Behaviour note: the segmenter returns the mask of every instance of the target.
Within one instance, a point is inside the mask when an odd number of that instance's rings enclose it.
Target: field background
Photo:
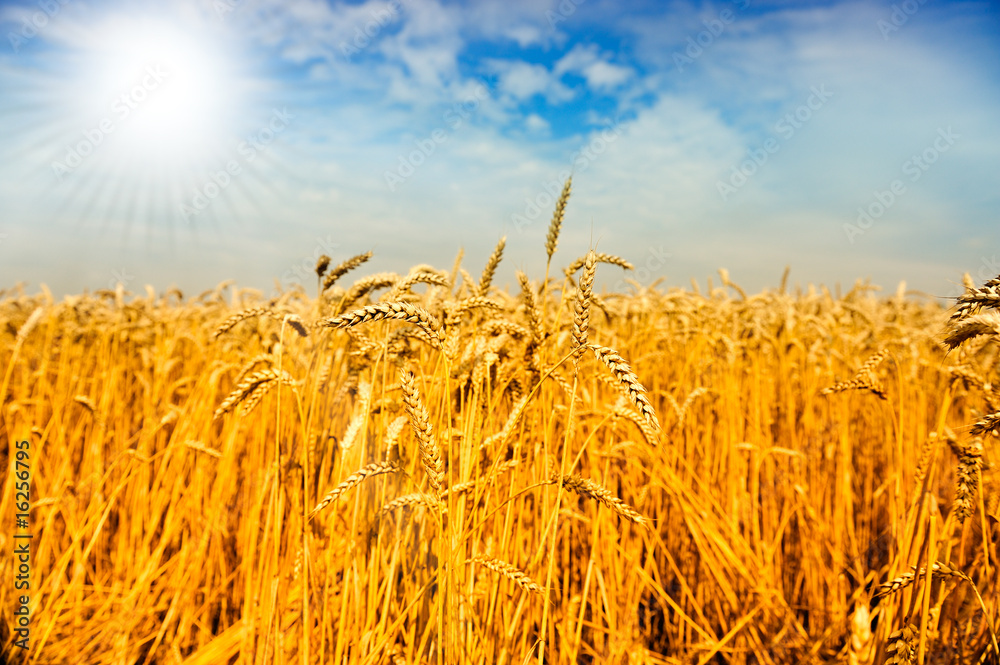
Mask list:
[[[321,301],[297,288],[272,299],[227,285],[197,296],[109,291],[63,299],[11,290],[0,303],[0,367],[4,367],[0,464],[11,469],[14,440],[31,443],[31,663],[523,663],[699,663],[884,662],[912,636],[913,657],[927,663],[980,662],[991,637],[971,584],[978,584],[991,617],[996,617],[995,552],[982,544],[997,504],[994,448],[981,459],[987,494],[971,493],[958,455],[976,453],[969,428],[994,396],[987,378],[996,356],[992,341],[945,353],[946,303],[915,293],[882,294],[861,281],[847,292],[779,287],[748,296],[721,271],[721,283],[707,292],[630,286],[630,294],[595,294],[584,304],[576,281],[552,265],[549,277],[504,290],[454,265],[453,270],[416,267],[431,283],[399,284],[400,276],[381,276],[327,289]],[[392,300],[434,314],[439,329],[388,318],[339,328],[310,325],[325,317]],[[589,342],[617,350],[644,387],[660,428],[595,353],[572,356],[584,328]],[[970,574],[912,577],[894,594],[874,599],[879,585],[931,560]],[[408,370],[431,428],[421,440],[400,385]],[[11,649],[12,584],[0,587],[4,649],[19,663],[20,649]],[[12,580],[12,528],[0,532],[0,578]],[[436,447],[442,461],[440,504],[434,498],[427,446]],[[0,509],[6,520],[15,512],[13,475],[6,474]],[[326,493],[366,465],[330,505],[306,518]],[[823,390],[858,377],[874,388]],[[867,374],[858,370],[879,350],[886,356]],[[623,270],[614,264],[596,263],[597,273]],[[240,401],[215,414],[234,390]],[[973,514],[959,523],[960,504]]]

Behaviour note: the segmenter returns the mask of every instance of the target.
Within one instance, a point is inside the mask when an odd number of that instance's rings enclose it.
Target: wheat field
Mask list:
[[[567,182],[546,239],[547,274],[523,275],[506,289],[493,283],[505,248],[502,240],[485,266],[416,266],[407,274],[362,274],[370,253],[318,261],[316,284],[270,297],[226,284],[195,297],[107,290],[63,299],[9,288],[0,301],[0,460],[5,470],[0,537],[0,661],[38,663],[209,665],[219,663],[692,663],[996,663],[998,501],[995,431],[1000,425],[997,375],[1000,281],[967,285],[957,304],[904,291],[885,296],[863,281],[844,293],[780,286],[748,295],[722,269],[719,286],[660,289],[633,282],[627,293],[596,292],[595,275],[628,275],[629,260],[597,252],[564,257],[558,241],[570,189]],[[17,647],[14,530],[17,441],[30,444],[30,643]]]

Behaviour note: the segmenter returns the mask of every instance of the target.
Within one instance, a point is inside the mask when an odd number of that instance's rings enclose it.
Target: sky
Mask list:
[[[545,273],[545,237],[558,193],[571,174],[573,189],[553,265],[563,267],[592,247],[630,260],[636,269],[599,268],[597,291],[627,291],[630,282],[704,288],[721,267],[748,292],[777,286],[787,264],[790,284],[849,288],[861,277],[894,294],[901,280],[912,290],[939,297],[958,295],[964,271],[979,283],[1000,273],[1000,3],[923,0],[895,2],[615,2],[603,0],[387,0],[165,0],[150,3],[36,0],[0,5],[0,290],[22,283],[29,294],[46,285],[56,297],[122,285],[138,295],[175,286],[191,296],[229,279],[269,295],[300,282],[314,294],[316,258],[326,253],[335,263],[372,249],[374,257],[357,276],[427,264],[449,271],[461,247],[464,267],[477,276],[501,236],[508,240],[497,283],[513,286],[516,268],[539,280]]]

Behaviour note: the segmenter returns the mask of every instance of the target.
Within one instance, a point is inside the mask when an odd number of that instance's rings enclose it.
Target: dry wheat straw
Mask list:
[[[396,472],[400,468],[393,462],[373,462],[355,472],[329,492],[324,497],[310,512],[307,518],[311,519],[319,512],[343,494],[368,478]]]

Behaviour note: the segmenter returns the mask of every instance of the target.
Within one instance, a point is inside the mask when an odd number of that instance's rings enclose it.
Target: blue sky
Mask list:
[[[0,4],[0,118],[0,289],[23,280],[32,293],[44,282],[58,295],[123,284],[134,293],[176,285],[192,295],[227,279],[266,292],[299,281],[314,289],[312,266],[323,252],[335,261],[374,249],[368,269],[403,272],[418,262],[449,269],[460,246],[468,269],[477,273],[501,235],[508,241],[499,283],[512,283],[515,267],[540,278],[545,264],[544,239],[557,190],[570,172],[575,182],[555,263],[567,264],[590,247],[629,258],[638,281],[688,286],[693,276],[703,285],[721,267],[748,290],[776,286],[786,264],[793,284],[851,285],[865,276],[892,292],[899,282],[937,296],[957,295],[964,270],[980,281],[1000,275],[1000,10],[989,2],[608,2],[601,0],[447,2],[418,0],[352,2],[219,0],[129,3],[40,0]],[[598,288],[623,289],[623,272],[599,271]]]

